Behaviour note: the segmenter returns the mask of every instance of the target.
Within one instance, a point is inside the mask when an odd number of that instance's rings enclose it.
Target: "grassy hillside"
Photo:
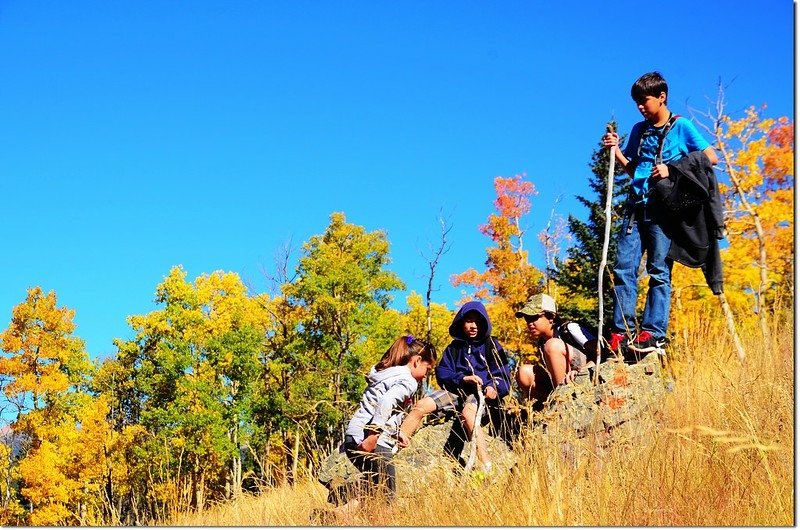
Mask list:
[[[794,525],[794,389],[793,336],[786,334],[768,348],[754,335],[742,339],[749,355],[744,368],[737,362],[725,334],[708,333],[713,336],[692,337],[675,356],[683,361],[673,365],[677,382],[663,409],[648,417],[640,430],[605,446],[594,439],[577,440],[569,444],[551,444],[531,434],[519,441],[521,456],[516,473],[485,482],[464,481],[443,469],[412,490],[401,489],[395,503],[390,506],[372,504],[352,516],[331,523],[352,526],[400,525],[431,526],[555,525],[623,526],[727,526]],[[311,511],[326,507],[326,490],[311,478],[294,487],[276,488],[258,497],[248,497],[198,513],[178,514],[168,523],[176,525],[312,525]]]

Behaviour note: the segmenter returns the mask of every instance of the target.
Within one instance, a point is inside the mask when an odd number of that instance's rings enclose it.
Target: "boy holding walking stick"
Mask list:
[[[611,331],[610,348],[616,351],[621,350],[627,360],[635,362],[651,351],[662,351],[666,336],[670,305],[672,260],[667,255],[670,248],[671,217],[665,213],[664,205],[648,194],[658,181],[670,176],[666,163],[673,163],[696,151],[702,151],[714,165],[718,160],[713,148],[702,136],[688,119],[674,115],[667,107],[668,86],[659,72],[651,72],[640,77],[631,87],[631,95],[644,119],[633,126],[624,150],[619,149],[619,135],[615,132],[606,132],[602,144],[613,149],[615,158],[632,178],[631,191],[627,203],[627,210],[618,242],[617,259],[614,269],[614,326]],[[646,268],[650,277],[646,302],[639,333],[635,334],[635,313],[637,297],[637,271],[641,256],[647,254]]]

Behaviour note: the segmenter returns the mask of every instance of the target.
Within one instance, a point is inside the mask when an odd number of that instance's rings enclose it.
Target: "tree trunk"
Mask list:
[[[107,471],[105,479],[104,493],[106,506],[110,520],[108,522],[111,526],[115,526],[119,525],[119,515],[115,509],[113,483],[113,471],[110,464],[108,463],[110,458],[108,447],[104,447],[105,456],[105,460],[107,464]]]
[[[339,359],[337,369],[334,375],[334,403],[338,406],[340,399],[341,377],[341,367],[342,363],[343,353],[341,353]]]
[[[234,459],[234,465],[233,488],[233,497],[236,498],[240,496],[242,492],[242,463],[241,454],[242,453],[238,452]],[[237,447],[237,451],[242,450]]]
[[[347,347],[343,346],[340,350],[338,357],[337,366],[334,375],[334,404],[337,408],[341,401],[341,376],[344,359],[347,353]]]
[[[753,214],[759,245],[759,263],[760,279],[758,293],[758,304],[757,306],[759,318],[759,323],[765,344],[769,342],[770,335],[767,323],[766,294],[768,283],[767,255],[765,237],[761,223],[760,217],[755,210]]]
[[[236,449],[236,451],[231,460],[230,466],[226,474],[226,498],[237,498],[242,493],[242,472],[241,449],[238,436],[238,416],[234,415],[234,424],[229,432],[229,438]]]
[[[724,313],[728,329],[734,342],[738,358],[740,363],[744,363],[745,357],[745,352],[740,341],[738,334],[735,327],[735,323],[732,312],[728,303],[727,302],[724,291],[717,296],[720,302]]]
[[[205,473],[200,464],[200,457],[195,455],[193,470],[193,483],[192,487],[193,491],[192,498],[192,503],[197,511],[202,511],[204,507],[205,495],[204,496],[205,477]]]
[[[260,459],[259,463],[261,471],[261,476],[265,483],[271,486],[274,483],[271,471],[271,468],[267,468],[272,447],[269,438],[269,433],[266,438],[267,440],[264,448],[263,455]]]
[[[439,221],[441,228],[441,233],[440,244],[434,255],[428,262],[430,271],[428,279],[426,294],[426,341],[432,343],[432,313],[431,304],[434,278],[437,266],[441,256],[449,250],[447,246],[447,236],[451,228],[447,224],[440,214]],[[420,387],[420,391],[424,390]]]
[[[752,219],[759,246],[759,257],[758,261],[759,273],[759,285],[755,294],[756,306],[760,328],[765,346],[769,348],[770,336],[766,318],[766,302],[765,298],[768,282],[767,254],[765,237],[760,217],[755,207],[751,204],[742,188],[741,180],[735,168],[731,153],[725,146],[722,130],[719,125],[715,129],[716,138],[730,179],[736,193],[745,211]]]
[[[299,458],[300,438],[301,435],[298,427],[295,432],[295,436],[293,449],[292,456],[293,454],[292,470],[291,475],[293,484],[297,484],[297,471]]]
[[[290,471],[293,466],[293,453],[289,451],[290,443],[289,433],[281,429],[281,439],[283,443],[281,448],[285,463],[281,472],[282,475],[281,480],[281,484],[290,483],[292,479],[290,475]]]
[[[265,464],[268,460],[270,451],[269,436],[268,433],[266,437],[267,441],[263,449],[263,455],[259,455],[257,451],[253,448],[251,444],[248,444],[248,449],[258,470],[258,475],[262,482],[263,483],[271,485],[270,477],[267,476],[267,470]]]

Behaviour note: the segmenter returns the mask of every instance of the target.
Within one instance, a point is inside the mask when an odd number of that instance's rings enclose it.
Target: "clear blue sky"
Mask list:
[[[650,7],[641,2],[313,1],[63,1],[7,0],[0,2],[0,166],[2,173],[0,324],[4,329],[30,285],[56,291],[60,304],[76,310],[77,332],[94,358],[114,354],[113,337],[131,338],[125,316],[152,311],[155,288],[173,265],[182,264],[190,278],[217,270],[236,271],[257,291],[267,290],[261,269],[272,269],[276,250],[291,239],[296,247],[326,228],[331,211],[345,211],[349,222],[388,232],[394,269],[409,287],[396,297],[401,308],[409,291],[425,292],[427,266],[419,251],[438,239],[437,216],[442,209],[452,223],[451,250],[440,262],[435,300],[452,307],[461,294],[446,282],[451,274],[483,265],[488,240],[477,231],[492,210],[494,177],[526,172],[539,191],[528,223],[533,262],[544,262],[535,234],[543,228],[557,195],[564,194],[556,213],[586,217],[573,195],[588,195],[588,162],[609,118],[615,115],[624,133],[640,118],[629,96],[630,85],[641,73],[659,69],[670,83],[670,109],[686,114],[686,103],[705,109],[721,78],[726,85],[731,114],[766,102],[768,116],[793,116],[793,3],[787,0],[672,1]]]

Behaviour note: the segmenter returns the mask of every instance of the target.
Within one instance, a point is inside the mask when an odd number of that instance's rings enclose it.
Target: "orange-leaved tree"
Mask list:
[[[475,288],[474,298],[485,300],[494,328],[494,334],[509,347],[518,351],[528,353],[532,351],[524,325],[514,317],[514,313],[521,307],[530,296],[543,290],[543,273],[531,264],[524,243],[525,230],[522,221],[531,210],[530,197],[537,194],[533,183],[525,179],[525,173],[509,177],[496,177],[494,181],[496,196],[494,203],[497,212],[490,214],[487,224],[480,226],[480,232],[492,239],[493,246],[487,249],[486,269],[480,272],[472,268],[451,277],[451,283],[455,286],[463,285]]]

